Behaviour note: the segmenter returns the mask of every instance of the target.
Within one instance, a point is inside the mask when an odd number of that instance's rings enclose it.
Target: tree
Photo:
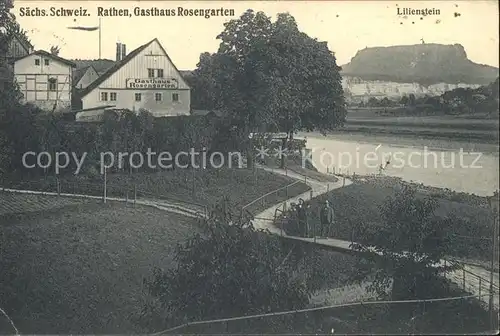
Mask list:
[[[436,215],[437,204],[434,198],[417,198],[415,189],[408,187],[404,187],[391,198],[387,200],[381,210],[384,221],[383,226],[370,230],[365,229],[359,237],[360,242],[353,245],[355,249],[367,253],[368,261],[365,265],[370,272],[375,269],[371,290],[383,297],[392,280],[392,300],[402,299],[425,298],[432,295],[432,291],[436,289],[438,276],[453,269],[456,265],[451,265],[435,267],[452,250],[451,227],[458,220],[454,218],[441,218]],[[368,274],[362,272],[362,279]]]
[[[380,106],[385,107],[390,107],[392,105],[392,101],[387,97],[384,97],[380,102]]]
[[[36,109],[29,107],[23,108],[20,102],[22,96],[15,82],[13,68],[7,61],[7,57],[12,40],[16,35],[23,39],[27,39],[24,32],[20,29],[19,25],[16,21],[14,15],[10,12],[13,7],[13,0],[0,0],[0,176],[12,170],[14,166],[18,166],[20,162],[18,155],[23,153],[27,149],[21,144],[26,144],[31,141],[34,135],[33,130],[34,124],[33,115]]]
[[[59,55],[60,49],[60,47],[58,46],[52,46],[50,49],[51,54],[55,55],[55,56]]]
[[[415,106],[416,102],[416,98],[414,94],[412,93],[410,93],[408,97],[408,105],[411,106]]]
[[[367,103],[368,106],[372,107],[376,107],[380,105],[378,99],[374,97],[370,97]]]
[[[344,94],[341,83],[340,68],[336,63],[335,55],[328,48],[326,43],[320,42],[299,31],[296,21],[290,14],[279,14],[277,19],[273,26],[273,33],[270,43],[273,53],[275,75],[272,81],[274,85],[274,95],[271,100],[274,104],[273,113],[278,121],[279,130],[288,134],[288,138],[284,140],[283,147],[287,148],[293,138],[293,134],[299,130],[318,130],[324,133],[344,123],[346,114]],[[285,164],[285,157],[282,157],[282,168]]]
[[[156,269],[152,278],[146,281],[146,287],[156,300],[157,307],[161,307],[159,312],[172,326],[186,321],[232,317],[291,309],[299,309],[307,304],[310,296],[305,282],[299,279],[293,267],[286,262],[287,251],[282,249],[279,237],[275,237],[253,227],[249,218],[233,213],[231,205],[226,200],[218,204],[211,213],[209,219],[201,221],[203,231],[177,247],[175,259],[178,265],[173,269],[169,270]],[[149,309],[145,309],[149,316],[154,316]]]
[[[334,54],[328,50],[326,43],[319,42],[300,32],[294,18],[288,14],[279,14],[275,23],[263,13],[247,10],[239,19],[226,22],[224,31],[216,37],[221,41],[218,52],[212,55],[202,54],[195,75],[199,78],[198,82],[211,92],[205,98],[208,106],[223,110],[231,126],[236,127],[247,151],[247,158],[251,166],[253,143],[248,134],[258,132],[287,132],[284,147],[291,141],[295,132],[302,129],[309,130],[317,129],[324,132],[343,124],[345,120],[346,110],[339,71]]]
[[[400,104],[402,104],[403,106],[407,106],[409,101],[408,96],[404,95],[401,97]]]

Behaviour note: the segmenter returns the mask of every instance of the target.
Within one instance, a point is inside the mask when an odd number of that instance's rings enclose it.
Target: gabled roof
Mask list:
[[[14,34],[14,38],[19,42],[21,46],[25,49],[26,53],[30,53],[30,52],[33,48],[33,46],[26,37],[26,36],[21,33],[17,33],[19,34]]]
[[[130,52],[127,56],[120,61],[117,62],[96,80],[90,84],[87,88],[82,91],[81,96],[82,98],[88,94],[119,70],[131,60],[150,45],[154,42],[157,42],[161,49],[163,51],[167,58],[184,81],[188,85],[175,65],[159,42],[157,38],[154,39]]]
[[[48,57],[60,62],[68,65],[72,67],[76,67],[76,64],[70,61],[50,53],[43,50],[38,50],[34,52],[23,57],[16,59],[16,62],[25,58],[29,57],[33,55],[38,55]]]
[[[73,85],[77,85],[77,84],[80,80],[91,67],[97,74],[97,72],[93,66],[91,65],[86,67],[80,68],[76,68],[78,69],[73,70],[72,74],[73,78]]]
[[[99,74],[103,73],[113,66],[116,62],[112,60],[106,59],[95,59],[91,60],[79,59],[71,59],[70,61],[74,62],[77,66],[78,70],[80,68],[86,68],[90,66],[93,66],[94,70]]]

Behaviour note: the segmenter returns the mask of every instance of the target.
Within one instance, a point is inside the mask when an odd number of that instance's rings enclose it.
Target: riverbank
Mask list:
[[[337,130],[336,133],[346,133],[374,135],[386,135],[402,137],[409,137],[435,139],[454,141],[494,144],[498,144],[499,135],[498,132],[499,123],[497,111],[497,118],[488,118],[481,114],[475,115],[452,116],[448,115],[422,116],[385,116],[367,113],[363,113],[351,111],[348,115],[345,125]]]
[[[499,156],[499,147],[498,143],[491,143],[478,141],[474,141],[466,139],[444,139],[428,138],[421,136],[417,136],[414,134],[401,135],[389,134],[371,134],[356,132],[339,132],[335,131],[324,135],[318,132],[301,132],[296,135],[300,138],[316,138],[322,140],[338,140],[364,144],[387,144],[394,147],[417,148],[421,149],[426,147],[430,150],[455,151],[461,148],[466,152],[480,152]]]
[[[338,129],[337,132],[358,133],[374,135],[378,134],[411,137],[411,136],[435,139],[454,140],[471,140],[479,142],[491,143],[493,144],[498,143],[498,132],[494,130],[482,130],[478,131],[474,130],[463,129],[441,128],[437,127],[433,128],[422,126],[418,127],[409,125],[410,126],[387,126],[371,123],[359,123],[356,125],[348,124],[343,127]]]

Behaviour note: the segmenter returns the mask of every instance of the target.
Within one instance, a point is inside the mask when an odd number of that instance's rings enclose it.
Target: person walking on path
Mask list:
[[[304,237],[308,237],[310,233],[307,216],[307,209],[305,203],[305,201],[301,198],[298,205],[297,212],[300,231],[300,235]]]
[[[288,212],[288,217],[286,233],[290,235],[298,235],[300,234],[300,230],[298,216],[298,204],[292,202],[290,205],[290,208]]]
[[[330,207],[329,202],[330,201],[326,200],[323,207],[321,208],[320,213],[320,238],[328,238],[331,234],[331,226],[334,220],[334,212],[332,208]]]

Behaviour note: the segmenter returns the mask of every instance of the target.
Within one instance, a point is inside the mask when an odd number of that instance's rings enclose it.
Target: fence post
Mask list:
[[[195,169],[196,168],[192,167],[192,196],[194,197],[196,196],[195,185],[196,184],[195,179]]]
[[[343,178],[343,188],[345,185],[345,175]]]
[[[285,186],[285,192],[287,200],[288,198],[288,185]]]
[[[135,208],[137,197],[137,190],[135,182],[134,184],[134,206]]]
[[[313,190],[311,190],[310,193],[310,198],[312,201],[313,197]]]
[[[479,281],[479,299],[482,300],[481,293],[482,282],[482,278],[480,276]]]
[[[463,290],[465,290],[465,268],[463,268]]]
[[[313,240],[315,244],[316,242],[316,228],[317,224],[315,221],[313,224]]]
[[[328,193],[330,189],[330,185],[328,182],[327,187],[327,191]]]
[[[285,220],[285,218],[283,215],[281,218],[280,233],[280,235],[283,236],[283,228]]]
[[[304,176],[304,183],[308,184],[307,183],[307,176]]]
[[[106,203],[107,184],[107,175],[106,170],[107,170],[105,166],[104,171],[104,182],[103,199],[103,203]]]

